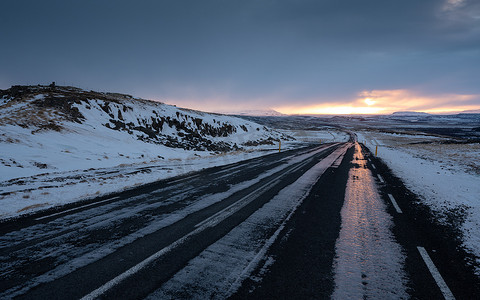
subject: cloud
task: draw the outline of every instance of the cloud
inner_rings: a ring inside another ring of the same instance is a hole
[[[446,0],[443,6],[443,10],[446,11],[451,11],[461,7],[465,5],[465,0]]]
[[[410,110],[414,111],[437,112],[460,111],[480,107],[480,94],[473,95],[459,94],[448,94],[426,95],[416,91],[406,90],[375,90],[371,91],[365,91],[360,94],[361,97],[367,97],[375,100],[376,104],[387,111]]]
[[[103,1],[60,2],[59,1],[6,1],[0,12],[0,17],[6,25],[0,28],[3,43],[0,49],[0,89],[14,84],[37,83],[56,81],[99,90],[116,91],[201,109],[243,107],[250,109],[274,107],[289,108],[342,105],[354,105],[371,111],[380,106],[353,102],[359,91],[415,90],[424,95],[448,95],[479,94],[480,44],[480,2],[472,0],[456,1],[437,0],[369,1],[348,0],[330,1],[307,0],[287,1],[260,1],[254,0],[232,1],[209,0],[201,1],[144,1],[134,4],[130,1],[120,0],[114,4]]]
[[[473,94],[469,95],[463,94],[448,94],[426,95],[417,91],[402,89],[396,90],[379,90],[363,91],[359,93],[355,99],[342,103],[334,102],[305,106],[279,106],[274,109],[286,114],[389,114],[398,111],[418,111],[430,113],[457,113],[466,110],[480,109],[480,94]]]

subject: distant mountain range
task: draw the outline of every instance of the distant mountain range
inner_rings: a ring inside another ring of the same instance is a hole
[[[480,114],[480,109],[476,110],[466,110],[461,113],[467,113]]]
[[[243,116],[262,117],[266,117],[273,116],[271,117],[282,116],[290,116],[281,113],[272,109],[268,109],[266,110],[248,110],[228,112],[224,112],[224,114],[230,115]],[[436,114],[432,114],[424,112],[410,111],[398,111],[393,113],[389,115],[385,115],[383,116],[400,117],[422,117],[437,116]],[[443,114],[444,115],[472,114],[480,114],[480,110],[467,110],[459,113]],[[314,114],[312,115],[306,115],[304,116],[323,117],[332,117],[336,115],[318,115]]]
[[[399,112],[395,112],[390,115],[395,116],[433,116],[435,115],[423,112],[409,111],[401,111]],[[449,115],[468,114],[480,114],[480,109],[478,110],[466,110],[459,113],[455,113],[445,114],[443,115]]]
[[[395,112],[391,114],[394,116],[429,116],[430,114],[424,112],[406,111],[401,111],[399,112]]]
[[[265,110],[247,110],[232,112],[230,112],[224,113],[229,115],[248,116],[284,116],[286,115],[272,109],[267,109]]]

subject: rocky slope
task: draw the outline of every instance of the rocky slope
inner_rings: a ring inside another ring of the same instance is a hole
[[[75,123],[87,125],[100,125],[112,130],[123,132],[145,142],[163,145],[168,147],[202,151],[231,151],[247,146],[262,144],[272,144],[282,138],[287,138],[263,126],[228,116],[210,114],[184,109],[147,100],[133,98],[132,96],[112,93],[101,93],[70,87],[42,86],[14,86],[8,90],[0,91],[0,126],[9,124],[31,129],[32,134],[47,130],[62,131],[69,130],[69,123]]]
[[[223,165],[265,154],[265,150],[278,151],[278,141],[290,139],[285,135],[253,122],[225,115],[204,113],[120,94],[87,91],[72,87],[51,86],[15,86],[6,90],[0,90],[0,207],[0,219],[103,195],[208,167]]]

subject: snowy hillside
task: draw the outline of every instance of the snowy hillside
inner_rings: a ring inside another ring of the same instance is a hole
[[[251,157],[254,150],[278,149],[278,141],[291,139],[284,134],[273,131],[259,124],[230,116],[211,114],[179,108],[161,103],[136,98],[126,95],[85,91],[74,87],[26,86],[15,86],[7,90],[0,90],[0,201],[6,206],[6,199],[15,204],[15,210],[27,207],[30,199],[32,205],[37,205],[39,198],[45,198],[45,208],[55,204],[55,198],[71,198],[67,202],[110,192],[205,167],[226,163]],[[262,154],[257,151],[254,157]],[[19,199],[25,204],[18,204]]]
[[[16,86],[0,93],[0,119],[2,156],[0,161],[1,179],[5,179],[14,173],[20,176],[32,175],[36,171],[43,173],[47,170],[104,167],[140,160],[165,159],[190,155],[194,152],[198,155],[223,152],[248,148],[260,145],[272,145],[284,136],[255,123],[228,116],[209,114],[175,107],[156,102],[138,99],[126,95],[89,92],[70,87]]]

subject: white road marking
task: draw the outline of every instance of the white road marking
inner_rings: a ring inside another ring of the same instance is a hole
[[[134,274],[146,267],[146,266],[182,244],[191,237],[205,230],[206,228],[215,226],[230,216],[230,214],[223,214],[225,215],[220,215],[216,218],[212,219],[208,223],[201,222],[197,228],[169,245],[165,247],[123,273],[114,278],[80,299],[81,300],[87,300],[99,298],[103,294],[110,289]],[[330,157],[342,154],[338,151],[344,151],[341,147],[325,158],[319,163],[312,168],[316,167],[325,161]],[[309,160],[305,158],[305,162],[294,168],[289,172],[294,172],[299,169],[308,164]],[[329,167],[334,163],[334,159],[332,159],[328,166]],[[273,179],[276,181],[280,179]]]
[[[279,183],[281,179],[274,178],[262,186],[243,197],[239,200],[225,208],[219,211],[213,215],[197,224],[194,227],[196,228],[204,225],[208,223],[219,224],[215,221],[219,218],[224,219],[235,213],[245,206],[253,200],[259,195],[268,190]],[[290,170],[290,173],[294,173],[308,164],[311,160],[306,160]],[[281,177],[282,177],[286,174],[282,174]]]
[[[394,207],[397,212],[397,213],[401,214],[403,213],[402,210],[401,210],[393,196],[390,194],[388,194],[388,196],[390,199]]]
[[[371,165],[373,169],[376,169],[376,166],[372,163]]]
[[[240,288],[241,284],[247,275],[251,272],[253,268],[257,266],[261,259],[264,258],[268,250],[278,237],[281,231],[285,228],[286,224],[291,218],[297,209],[300,204],[301,204],[308,194],[309,193],[305,193],[297,202],[297,204],[291,210],[289,214],[283,221],[271,237],[268,239],[260,250],[250,262],[243,270],[237,278],[236,280],[231,286],[228,293],[232,293]]]
[[[194,176],[189,176],[182,178],[176,179],[172,181],[168,182],[166,182],[170,185],[176,184],[182,181],[192,180],[198,177],[200,177],[200,175],[192,175]]]
[[[424,247],[417,246],[417,248],[425,263],[426,263],[427,267],[435,280],[441,291],[443,295],[446,300],[454,300],[455,298],[445,282],[441,275],[428,254]]]
[[[346,154],[346,150],[350,148],[352,145],[352,143],[346,143],[344,147],[342,149],[342,153],[335,161],[332,165],[331,167],[334,168],[338,168],[342,162],[345,154]]]
[[[222,215],[220,215],[212,219],[208,219],[209,222],[201,222],[195,226],[199,226],[194,230],[182,237],[177,240],[171,244],[163,248],[138,264],[129,269],[123,273],[114,278],[95,290],[80,299],[81,300],[86,300],[95,299],[99,297],[104,293],[124,280],[141,270],[145,267],[152,262],[156,260],[185,242],[189,238],[205,230],[206,228],[215,226],[235,212]]]
[[[119,283],[142,269],[149,264],[183,243],[191,236],[204,230],[204,228],[200,227],[179,239],[155,253],[138,264],[129,269],[123,273],[114,278],[95,290],[80,299],[81,300],[87,300],[99,298],[101,295]]]
[[[308,195],[311,189],[320,176],[330,167],[338,155],[332,152],[332,154],[304,173],[298,180],[284,188],[279,193],[242,223],[216,242],[211,245],[198,256],[190,261],[186,267],[177,273],[156,291],[145,299],[165,299],[174,294],[179,293],[190,299],[228,298],[250,274],[264,257],[269,247],[279,235],[282,230],[275,221],[271,222],[271,218],[282,221],[282,226],[286,225],[285,215],[289,219],[293,213]],[[267,240],[261,242],[257,240],[257,234],[249,234],[252,232],[263,231],[267,232],[276,227],[275,234]],[[205,269],[206,261],[212,262],[211,268],[207,267],[209,276],[205,277]],[[244,245],[236,250],[239,244]],[[235,283],[230,282],[235,278]],[[229,279],[225,280],[226,275]]]
[[[260,195],[261,194],[279,183],[281,181],[278,179],[269,182],[261,187],[253,191],[247,195],[243,197],[227,207],[219,211],[213,215],[202,221],[194,226],[196,228],[204,225],[210,223],[217,224],[216,219],[220,218],[225,219],[231,215],[232,215],[238,211]]]
[[[276,185],[280,182],[280,179],[274,178],[260,187],[229,206],[219,211],[213,215],[197,224],[193,227],[197,228],[213,221],[214,224],[217,224],[216,219],[221,218],[222,220],[233,214],[252,201],[255,197],[253,199],[249,199],[253,196],[257,196],[267,190]],[[306,159],[295,167],[290,170],[290,173],[294,173],[308,164],[311,160]],[[286,174],[282,174],[281,177],[282,177]]]
[[[386,209],[386,205],[378,190],[378,185],[370,169],[363,167],[367,164],[358,146],[355,155],[359,158],[358,167],[350,169],[348,179],[345,190],[344,203],[341,210],[341,229],[335,244],[335,257],[333,265],[335,289],[329,298],[334,299],[408,299],[406,274],[403,268],[405,264],[406,256],[403,252],[401,246],[394,238],[391,228],[393,224],[393,219]]]
[[[63,211],[49,215],[37,218],[34,220],[38,220],[37,221],[52,217],[58,215],[63,214],[68,212],[77,210],[81,209],[95,205],[109,201],[120,198],[121,197],[118,196],[111,198],[100,201],[82,206],[78,207],[77,207]]]
[[[381,175],[379,174],[377,174],[378,179],[383,183],[385,182]]]

